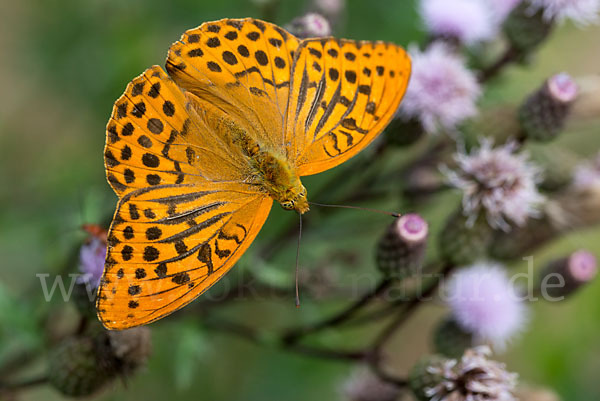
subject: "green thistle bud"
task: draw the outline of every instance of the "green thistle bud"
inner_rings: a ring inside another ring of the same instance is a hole
[[[440,235],[439,240],[440,251],[443,258],[448,262],[458,266],[467,265],[471,264],[487,256],[487,249],[492,239],[493,231],[482,212],[474,219],[470,219],[459,211],[451,215]]]
[[[444,378],[442,374],[432,372],[431,366],[443,366],[448,360],[439,355],[428,355],[423,357],[414,365],[409,374],[409,385],[415,397],[419,401],[430,401],[431,397],[427,395],[428,389],[434,388],[444,381]]]
[[[48,373],[50,384],[57,390],[65,395],[75,397],[91,395],[99,390],[110,380],[110,376],[104,368],[98,362],[99,355],[94,339],[87,337],[79,337],[66,340],[50,353]]]
[[[573,293],[583,285],[593,280],[597,274],[598,270],[597,260],[595,256],[588,251],[580,250],[567,257],[556,260],[550,262],[541,273],[540,287],[542,296],[548,296],[556,300],[561,299]]]
[[[131,374],[138,368],[144,364],[150,353],[151,346],[149,328],[141,327],[120,331],[107,331],[99,327],[92,327],[85,336],[69,338],[61,343],[50,353],[48,370],[49,380],[52,386],[65,395],[77,397],[90,395],[95,393],[117,376]]]
[[[543,86],[530,96],[519,109],[519,118],[522,130],[527,138],[537,141],[550,141],[557,137],[564,128],[565,122],[571,107],[578,94],[578,89],[573,79],[567,73],[562,73],[553,76],[545,82]]]
[[[447,357],[454,358],[460,358],[467,349],[473,347],[473,335],[459,326],[455,319],[451,317],[446,317],[436,327],[433,334],[433,345],[436,352]]]
[[[506,36],[512,47],[521,54],[527,55],[537,48],[539,45],[545,41],[551,32],[554,25],[543,17],[543,9],[539,9],[534,13],[531,12],[531,6],[529,1],[524,1],[516,7],[515,7],[505,22],[503,27]]]
[[[380,271],[387,277],[400,279],[418,274],[423,264],[427,242],[428,234],[428,226],[424,219],[416,214],[407,214],[395,220],[388,228],[386,232],[379,242],[376,255],[377,265]]]

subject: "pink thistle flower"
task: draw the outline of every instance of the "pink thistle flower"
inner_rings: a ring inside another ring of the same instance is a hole
[[[585,191],[589,189],[597,188],[600,189],[600,154],[599,152],[595,159],[591,161],[585,162],[576,167],[573,177],[573,186],[578,190]]]
[[[527,320],[527,312],[525,306],[519,298],[517,290],[508,278],[505,270],[498,264],[479,263],[467,268],[460,270],[452,276],[447,284],[445,294],[447,303],[451,309],[455,320],[463,329],[473,334],[476,341],[490,342],[500,349],[517,333],[522,330]]]
[[[539,213],[539,208],[545,199],[539,192],[536,185],[541,181],[541,169],[529,162],[527,153],[514,154],[518,146],[514,141],[493,149],[492,140],[483,139],[479,148],[474,149],[470,154],[459,153],[454,156],[458,164],[458,169],[453,171],[444,167],[443,170],[450,184],[463,191],[463,212],[474,220],[482,209],[486,214],[488,221],[493,228],[499,228],[509,232],[510,227],[506,220],[510,220],[519,226],[523,226],[529,217],[537,217]]]
[[[479,42],[491,40],[498,32],[498,26],[494,23],[492,10],[484,0],[421,0],[419,10],[422,18],[428,31],[437,36],[455,38],[469,46]]]
[[[99,238],[92,237],[89,242],[83,245],[80,250],[80,254],[79,269],[83,274],[80,278],[79,282],[88,284],[93,288],[97,288],[100,282],[104,269],[105,259],[107,250],[107,246]]]
[[[600,0],[530,0],[532,6],[532,10],[536,11],[542,8],[544,18],[548,21],[555,21],[562,22],[568,19],[572,20],[579,25],[587,25],[598,21],[598,14],[600,11]]]
[[[425,130],[429,132],[434,132],[441,128],[449,130],[462,121],[477,114],[475,102],[482,92],[474,74],[466,68],[464,61],[461,57],[453,53],[447,45],[441,42],[435,42],[424,53],[415,47],[410,48],[413,64],[413,73],[403,102],[399,112],[405,119],[416,118],[421,122]]]

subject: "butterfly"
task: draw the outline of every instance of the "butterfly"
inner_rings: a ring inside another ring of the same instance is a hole
[[[330,169],[346,161],[368,145],[385,127],[394,115],[406,90],[411,70],[410,58],[401,47],[388,43],[325,38],[300,40],[276,25],[248,18],[209,22],[186,32],[170,48],[166,62],[167,74],[160,66],[153,66],[129,83],[124,94],[116,101],[108,124],[104,157],[107,179],[119,198],[108,236],[108,249],[102,281],[98,291],[97,314],[107,329],[124,329],[153,322],[188,304],[224,276],[251,244],[266,220],[274,200],[284,208],[302,213],[308,211],[307,193],[299,178]]]

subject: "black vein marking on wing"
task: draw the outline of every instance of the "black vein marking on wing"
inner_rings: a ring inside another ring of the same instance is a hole
[[[225,212],[214,216],[195,225],[185,230],[170,237],[156,241],[162,243],[173,243],[188,237],[201,231],[213,225],[221,220],[226,216],[232,214],[232,212]],[[197,214],[199,215],[206,212],[202,211],[204,212]]]
[[[228,203],[226,202],[215,202],[196,209],[188,210],[181,213],[172,215],[158,220],[152,223],[157,224],[173,225],[183,223],[189,220],[194,219],[197,217],[214,210]]]
[[[313,138],[313,142],[315,142],[318,133],[320,132],[340,100],[341,88],[341,80],[329,103],[324,113],[321,117],[314,132]]]
[[[294,127],[297,124],[298,118],[303,106],[306,101],[309,81],[308,74],[305,67],[303,70],[302,78],[299,91],[298,101],[297,105],[295,118],[295,122]]]
[[[201,198],[207,195],[213,194],[219,191],[200,191],[198,192],[193,192],[185,194],[166,197],[151,200],[149,201],[164,204],[179,204],[191,202]]]
[[[327,73],[323,72],[322,76],[317,88],[317,93],[307,117],[305,124],[305,130],[308,131],[311,125],[318,110],[324,95],[326,88],[326,74]]]

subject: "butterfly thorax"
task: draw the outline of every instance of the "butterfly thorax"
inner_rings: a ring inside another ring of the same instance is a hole
[[[241,148],[242,152],[248,159],[255,180],[262,186],[262,190],[269,194],[273,199],[280,203],[283,208],[287,210],[295,210],[302,214],[309,210],[306,189],[302,184],[294,166],[282,155],[268,146],[258,142],[235,124],[231,124],[229,128],[233,139],[233,143]]]

